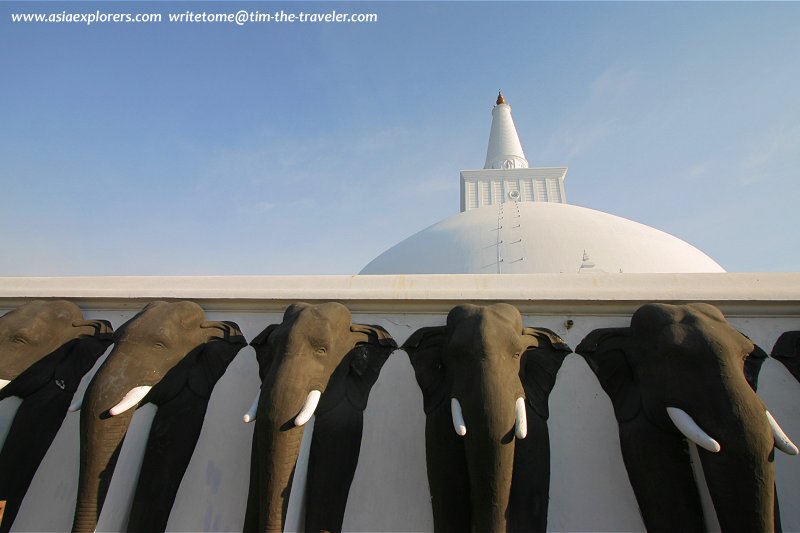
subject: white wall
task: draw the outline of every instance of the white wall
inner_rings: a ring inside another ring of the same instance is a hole
[[[106,318],[117,328],[150,300],[160,297],[192,299],[205,308],[208,319],[236,321],[249,341],[267,325],[281,321],[283,308],[293,301],[338,300],[352,308],[355,322],[382,325],[401,344],[416,328],[443,324],[448,309],[460,301],[483,303],[506,301],[523,309],[525,325],[547,327],[559,333],[573,349],[593,328],[627,326],[633,309],[648,301],[708,301],[721,307],[731,322],[768,352],[781,332],[800,328],[800,275],[720,275],[710,278],[686,276],[599,276],[588,282],[573,276],[374,277],[364,280],[360,277],[292,278],[235,278],[123,278],[44,280],[0,278],[0,314],[33,297],[67,297],[81,306],[87,318]],[[556,531],[629,531],[644,530],[623,465],[611,403],[582,358],[573,353],[565,360],[550,398],[551,474],[549,529]],[[344,526],[348,531],[432,531],[424,452],[424,415],[420,396],[407,355],[399,349],[390,357],[372,391],[366,412],[361,456],[350,496]],[[249,346],[240,351],[214,390],[197,447],[177,496],[167,529],[174,531],[241,531],[246,502],[253,426],[241,422],[260,384],[253,349]],[[77,487],[79,414],[70,413],[38,471],[15,524],[14,531],[56,531],[70,528]],[[98,532],[123,528],[153,409],[149,407],[137,410],[118,464]],[[758,391],[789,436],[800,442],[800,386],[779,362],[769,359],[762,368]],[[800,460],[780,454],[775,455],[784,530],[800,530]],[[0,436],[4,435],[14,400],[0,401]],[[81,394],[101,359],[80,387]],[[255,298],[246,298],[248,282]]]

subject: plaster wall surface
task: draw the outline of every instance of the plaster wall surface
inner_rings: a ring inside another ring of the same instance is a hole
[[[551,328],[573,348],[594,328],[628,326],[631,313],[642,303],[705,301],[719,306],[735,326],[768,352],[781,332],[800,329],[800,274],[715,274],[711,275],[483,276],[378,276],[203,278],[0,278],[0,314],[34,298],[68,298],[79,305],[87,318],[105,318],[117,328],[153,299],[189,299],[201,304],[209,320],[234,320],[249,341],[267,325],[281,321],[284,308],[294,301],[339,301],[352,309],[354,322],[383,325],[400,345],[419,327],[444,324],[448,309],[460,302],[489,303],[504,301],[521,308],[525,325]],[[570,354],[563,363],[550,399],[551,479],[548,528],[553,531],[643,531],[643,524],[622,462],[617,427],[609,399],[580,355]],[[348,502],[344,526],[347,531],[433,531],[424,453],[424,416],[420,394],[407,355],[399,349],[391,355],[371,393],[365,416],[361,455]],[[260,385],[254,351],[249,346],[241,350],[214,389],[197,446],[177,496],[168,525],[170,531],[241,531],[246,503],[253,426],[241,422]],[[39,469],[15,523],[14,531],[56,531],[70,528],[77,489],[79,414],[70,413]],[[154,407],[144,406],[137,410],[122,451],[97,531],[123,530]],[[759,393],[788,435],[800,442],[800,386],[780,363],[769,358],[760,370]],[[800,509],[790,503],[800,498],[800,459],[777,453],[775,459],[784,530],[800,530]],[[14,399],[0,402],[0,439],[16,407]],[[289,508],[299,510],[303,503],[297,482]],[[81,395],[103,358],[84,379],[77,394]]]

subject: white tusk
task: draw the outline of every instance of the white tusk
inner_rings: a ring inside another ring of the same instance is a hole
[[[666,407],[668,415],[676,427],[685,437],[699,446],[711,452],[716,453],[721,450],[720,444],[701,429],[697,423],[684,411],[678,408],[672,407]]]
[[[120,402],[109,410],[109,414],[112,416],[116,416],[128,410],[136,405],[148,394],[152,387],[153,386],[138,386],[130,390],[123,398]]]
[[[455,430],[458,435],[462,437],[466,435],[467,429],[463,417],[462,410],[461,406],[459,402],[456,398],[451,398],[451,411],[453,423]]]
[[[255,397],[253,402],[248,411],[244,414],[243,419],[243,423],[250,423],[256,419],[256,414],[260,397],[260,389]]]
[[[83,395],[76,395],[68,408],[69,413],[70,412],[75,412],[80,411],[83,401]]]
[[[798,455],[798,448],[783,431],[777,422],[767,410],[766,415],[768,420],[774,437],[775,447],[781,451],[789,455]]]
[[[295,419],[295,426],[301,426],[308,422],[313,415],[315,411],[322,393],[318,390],[312,390],[308,395],[304,404],[301,410]]]
[[[515,425],[515,434],[518,439],[524,439],[527,435],[527,421],[525,403],[525,399],[521,397],[516,400],[515,407],[516,418]]]
[[[10,383],[10,380],[0,379],[0,390],[1,390]]]

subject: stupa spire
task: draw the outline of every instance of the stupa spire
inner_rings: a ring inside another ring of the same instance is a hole
[[[496,104],[492,110],[492,123],[484,169],[501,169],[528,168],[529,164],[524,154],[511,114],[511,107],[500,91],[497,98]]]

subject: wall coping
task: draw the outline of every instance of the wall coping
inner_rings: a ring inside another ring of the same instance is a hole
[[[800,272],[788,273],[630,274],[513,274],[471,275],[372,275],[268,276],[112,276],[90,277],[0,277],[0,307],[12,308],[30,299],[69,299],[88,309],[140,308],[144,302],[156,299],[175,300],[193,300],[210,310],[232,310],[276,311],[295,301],[340,301],[355,311],[385,311],[417,313],[446,311],[457,303],[472,302],[476,303],[509,302],[529,314],[628,314],[642,304],[656,301],[670,303],[704,301],[719,306],[726,314],[792,316],[800,315]]]

